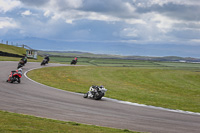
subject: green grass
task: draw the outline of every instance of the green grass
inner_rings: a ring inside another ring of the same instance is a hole
[[[1,51],[5,52],[19,55],[24,56],[22,55],[26,54],[26,51],[27,49],[20,47],[16,47],[16,46],[1,44],[0,42],[0,51]],[[22,58],[18,57],[14,57],[0,56],[0,61],[18,61]],[[33,59],[28,59],[28,62],[41,62],[43,58],[44,57],[38,56],[38,59],[37,60]]]
[[[0,44],[0,51],[7,52],[7,53],[11,53],[21,55],[26,54],[26,49],[23,48],[10,45]]]
[[[200,87],[200,73],[199,68],[194,69],[190,64],[189,68],[186,64],[186,66],[182,66],[178,71],[176,67],[171,67],[166,69],[165,67],[108,67],[86,66],[80,66],[72,67],[74,66],[62,67],[44,68],[35,70],[28,73],[28,76],[34,80],[50,86],[69,91],[84,93],[88,91],[89,87],[92,85],[104,85],[108,90],[106,97],[127,101],[143,104],[151,105],[168,108],[175,109],[179,109],[187,111],[200,112]]]
[[[118,129],[103,127],[101,127],[93,125],[87,125],[74,122],[68,122],[55,120],[37,117],[19,114],[1,111],[0,112],[0,132],[3,133],[137,133],[126,129]]]
[[[159,64],[155,64],[154,62],[148,61],[131,60],[117,59],[111,59],[95,58],[90,58],[80,57],[82,58],[78,58],[78,63],[76,64],[80,65],[84,65],[101,66],[120,66],[127,67],[144,66],[148,67],[153,66],[153,67],[155,66],[159,66]],[[50,57],[52,61],[57,62],[63,63],[70,64],[70,62],[74,59],[70,57]]]

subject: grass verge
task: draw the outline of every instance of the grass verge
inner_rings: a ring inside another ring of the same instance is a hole
[[[37,117],[26,115],[19,114],[2,111],[0,111],[0,132],[3,133],[137,133],[126,129],[115,129],[113,128],[101,127],[93,125],[87,125],[74,122],[68,122],[55,120]]]

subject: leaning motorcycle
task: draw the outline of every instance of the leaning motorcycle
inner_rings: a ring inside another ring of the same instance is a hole
[[[90,87],[88,92],[84,94],[84,96],[82,97],[87,98],[92,98],[96,100],[100,100],[105,94],[105,92],[108,90],[106,89],[102,86],[96,86],[94,85]]]
[[[41,66],[47,64],[48,63],[47,59],[43,59],[42,63],[41,61]]]
[[[72,60],[71,63],[71,65],[76,65],[77,61],[78,60]]]
[[[17,70],[18,69],[24,66],[25,64],[26,63],[22,60],[20,60],[18,64]]]
[[[22,70],[20,67],[19,69],[15,71],[11,71],[11,72],[7,81],[7,82],[14,83],[15,81],[19,83],[21,82],[20,78],[22,77]]]

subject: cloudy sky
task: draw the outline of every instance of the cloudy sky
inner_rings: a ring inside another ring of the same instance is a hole
[[[200,4],[199,0],[0,0],[0,41],[4,43],[7,41],[11,44],[25,44],[35,49],[46,50],[86,51],[85,52],[127,55],[152,56],[171,56],[194,57],[200,58]]]

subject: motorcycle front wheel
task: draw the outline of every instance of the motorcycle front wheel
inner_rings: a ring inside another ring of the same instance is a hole
[[[16,77],[12,77],[14,78],[11,78],[11,82],[12,84],[15,80],[16,82]]]
[[[88,97],[88,93],[85,93],[83,97],[86,98]]]

